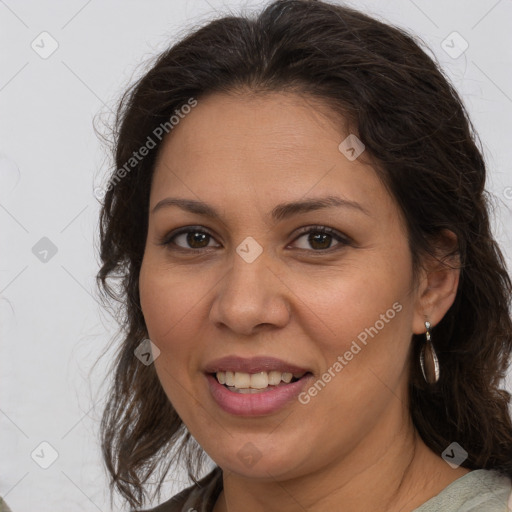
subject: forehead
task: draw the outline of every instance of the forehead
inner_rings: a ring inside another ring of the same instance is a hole
[[[329,112],[329,107],[316,100],[290,93],[272,93],[263,95],[239,94],[214,94],[199,100],[197,106],[181,120],[164,141],[160,149],[153,179],[151,202],[153,206],[171,192],[188,197],[216,200],[243,202],[249,195],[260,203],[271,199],[276,203],[286,200],[296,200],[302,197],[317,197],[334,191],[348,199],[383,209],[393,207],[391,199],[367,158],[361,158],[351,161],[339,150],[339,145],[349,134],[344,129],[347,125],[344,119]]]
[[[329,144],[328,138],[337,147],[342,133],[341,127],[344,123],[343,118],[325,114],[331,110],[318,100],[302,95],[275,92],[263,94],[241,93],[231,94],[217,93],[198,100],[198,104],[173,130],[164,143],[164,150],[168,149],[173,150],[177,145],[188,150],[187,159],[195,155],[199,158],[206,153],[221,156],[227,148],[248,154],[259,160],[265,160],[265,152],[280,153],[292,152],[290,158],[298,151],[303,154],[314,149],[320,149],[318,145],[319,139],[325,139],[325,145]],[[329,154],[323,155],[321,151],[315,151],[317,158],[329,158]],[[232,159],[235,154],[225,155]]]

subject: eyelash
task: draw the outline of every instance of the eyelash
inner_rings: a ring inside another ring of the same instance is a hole
[[[345,246],[352,244],[352,240],[346,236],[333,229],[326,226],[317,226],[308,226],[300,230],[297,237],[292,241],[294,242],[303,236],[312,233],[318,233],[332,236],[339,244],[336,246],[325,249],[314,250],[308,251],[308,249],[299,249],[297,250],[319,253],[329,253],[333,251],[338,250]],[[201,233],[207,235],[212,238],[214,238],[212,234],[205,230],[199,227],[187,226],[165,236],[160,240],[159,245],[166,246],[176,245],[174,246],[176,247],[171,249],[182,252],[195,252],[212,249],[211,247],[206,247],[197,249],[191,248],[184,248],[177,245],[171,241],[180,235],[190,233]]]

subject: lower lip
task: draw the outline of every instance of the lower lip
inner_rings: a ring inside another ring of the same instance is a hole
[[[211,394],[216,403],[225,411],[233,415],[246,416],[256,416],[274,413],[296,398],[305,387],[313,376],[309,374],[295,382],[280,386],[263,392],[248,394],[244,394],[231,391],[219,383],[217,379],[212,375],[206,375]]]

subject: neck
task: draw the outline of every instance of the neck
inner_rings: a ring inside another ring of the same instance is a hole
[[[223,490],[214,508],[214,512],[233,512],[241,510],[249,512],[266,512],[273,509],[282,512],[293,512],[299,509],[311,512],[337,511],[342,507],[344,512],[360,512],[370,510],[410,512],[438,493],[456,479],[469,472],[463,468],[453,469],[425,445],[409,420],[397,425],[392,422],[380,421],[372,433],[339,460],[335,460],[315,471],[286,480],[253,481],[249,478],[227,471],[223,475]]]

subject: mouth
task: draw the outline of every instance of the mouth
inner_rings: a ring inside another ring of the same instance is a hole
[[[217,380],[217,382],[233,393],[247,394],[255,394],[270,391],[289,384],[294,383],[311,374],[311,372],[303,371],[294,373],[290,372],[283,372],[276,369],[271,371],[262,371],[253,373],[233,371],[220,371],[209,373],[209,375]]]
[[[203,368],[211,398],[221,409],[232,415],[251,417],[259,417],[276,413],[296,403],[296,398],[313,379],[313,373],[306,367],[302,367],[287,361],[270,356],[259,356],[246,358],[235,355],[231,355],[210,362]]]

